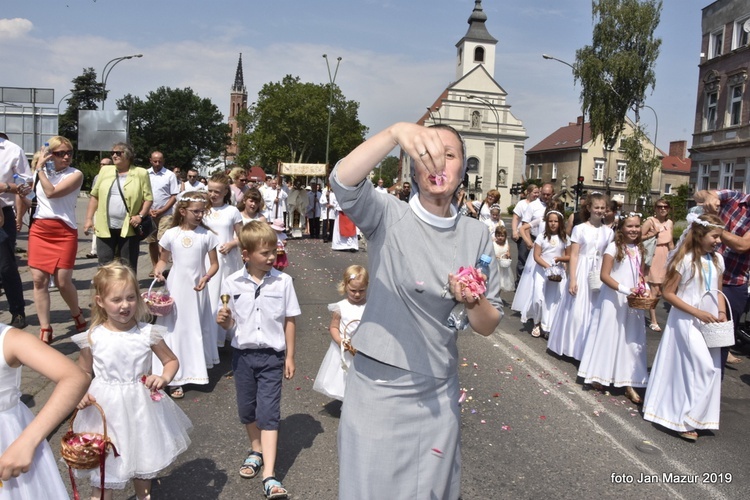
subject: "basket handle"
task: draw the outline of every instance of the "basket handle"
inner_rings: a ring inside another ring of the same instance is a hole
[[[152,290],[154,286],[158,281],[158,279],[154,278],[154,279],[149,287],[147,296],[150,297],[151,295]],[[165,290],[167,290],[166,283],[166,281],[164,285]]]
[[[720,290],[716,288],[716,292],[720,293],[724,298],[726,307],[729,313],[729,320],[733,322],[733,316],[731,308],[729,304],[729,301],[726,295]],[[706,290],[702,295],[699,303],[699,307],[702,303],[703,299],[707,294],[712,297],[714,296],[711,294],[712,290]],[[717,309],[719,305],[718,300],[718,296],[717,294],[716,304],[717,302]]]
[[[108,438],[107,429],[107,425],[105,413],[99,404],[95,402],[91,402],[90,405],[96,408],[99,412],[101,416],[103,424],[103,439],[106,444]],[[77,407],[71,417],[69,421],[69,431],[73,433],[73,424],[75,419],[79,411]]]

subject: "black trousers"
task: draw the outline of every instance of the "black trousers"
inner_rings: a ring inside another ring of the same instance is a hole
[[[310,237],[316,239],[320,238],[320,217],[308,218],[310,229]]]
[[[97,250],[98,262],[100,266],[111,262],[117,257],[125,264],[129,266],[137,275],[137,265],[140,248],[140,241],[137,236],[121,237],[120,234],[121,228],[110,228],[110,238],[97,237]]]
[[[6,294],[9,308],[9,312],[13,315],[25,315],[25,304],[23,296],[23,287],[19,272],[15,254],[16,238],[17,234],[16,230],[15,213],[13,207],[3,207],[4,224],[0,230],[0,276],[2,280],[2,284]]]
[[[519,239],[516,241],[517,245],[517,266],[516,270],[517,274],[515,285],[517,287],[524,270],[525,265],[530,251],[523,239],[519,235]]]

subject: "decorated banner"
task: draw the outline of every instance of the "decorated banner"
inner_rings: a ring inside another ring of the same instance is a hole
[[[327,172],[326,164],[300,163],[285,163],[279,162],[278,169],[279,174],[293,176],[325,176]]]

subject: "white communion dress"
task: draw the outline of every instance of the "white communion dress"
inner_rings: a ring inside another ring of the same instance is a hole
[[[166,331],[164,327],[140,323],[127,331],[112,331],[100,325],[91,330],[71,337],[81,349],[92,348],[94,378],[88,391],[102,408],[106,416],[108,434],[119,454],[116,458],[112,452],[107,456],[105,464],[105,489],[124,489],[132,478],[147,479],[154,478],[188,448],[190,441],[188,434],[193,425],[185,414],[163,390],[153,396],[141,378],[151,372],[152,346],[159,342]],[[101,415],[95,407],[88,407],[79,412],[74,422],[74,431],[102,433],[103,429]],[[76,471],[76,475],[90,478],[92,486],[100,487],[100,474],[97,468],[90,471]]]
[[[30,470],[16,478],[5,480],[0,490],[0,499],[27,500],[52,499],[68,499],[69,495],[61,478],[55,458],[48,442],[44,439],[35,451]],[[34,416],[27,406],[20,401],[21,367],[15,368],[8,366],[4,356],[0,356],[0,455],[4,452],[33,420]],[[0,323],[0,353],[2,349],[6,334],[11,327]]]

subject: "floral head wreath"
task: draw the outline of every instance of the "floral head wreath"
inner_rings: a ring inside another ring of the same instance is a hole
[[[354,273],[353,273],[349,275],[347,279],[347,282],[349,282],[357,279],[358,275]]]
[[[704,227],[709,227],[719,229],[724,229],[726,226],[711,223],[705,220],[700,219],[699,216],[702,215],[695,212],[691,212],[687,214],[686,220],[690,227],[695,224],[698,224]]]
[[[184,197],[179,200],[181,201],[190,203],[192,202],[203,203],[207,203],[207,199],[200,197]]]
[[[686,217],[687,225],[680,237],[673,250],[669,251],[667,258],[667,265],[670,265],[679,248],[683,245],[687,234],[694,224],[697,224],[707,228],[724,229],[726,226],[711,223],[705,220],[699,219],[700,215],[704,213],[703,207],[699,205],[690,209],[690,210]]]
[[[564,218],[564,215],[560,212],[556,210],[551,210],[547,212],[547,215],[552,214],[558,214],[561,219]]]

